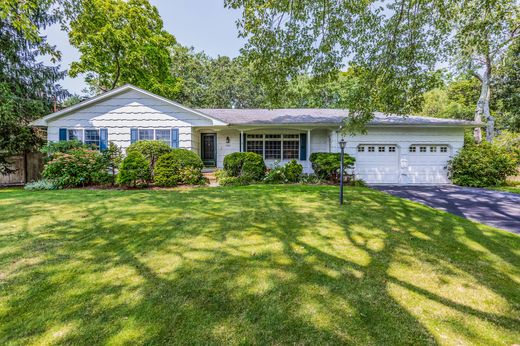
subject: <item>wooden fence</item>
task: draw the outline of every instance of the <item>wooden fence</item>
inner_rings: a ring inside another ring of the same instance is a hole
[[[6,175],[0,175],[0,186],[17,185],[22,185],[28,182],[34,181],[40,178],[43,167],[43,155],[40,153],[28,153],[25,155],[12,157],[10,160],[11,164],[11,168],[16,172]]]

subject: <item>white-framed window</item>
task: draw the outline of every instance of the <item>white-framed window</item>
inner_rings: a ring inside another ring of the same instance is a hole
[[[139,129],[138,132],[138,140],[154,140],[154,130],[152,129]]]
[[[84,143],[88,145],[94,145],[98,147],[99,149],[100,145],[100,133],[99,129],[88,129],[84,130]]]
[[[375,152],[375,147],[373,146],[368,146],[368,152]]]
[[[430,152],[433,153],[437,152],[437,147],[435,146],[430,146]]]
[[[66,140],[71,141],[76,140],[88,145],[92,145],[100,149],[101,140],[100,129],[85,129],[67,128],[66,131]]]
[[[365,147],[361,145],[360,144],[357,148],[358,153],[359,152],[363,152],[365,151]]]
[[[155,130],[155,140],[162,141],[169,145],[171,144],[171,130],[169,129],[159,129]]]
[[[300,134],[247,134],[246,139],[245,150],[248,152],[254,152],[263,156],[264,160],[284,160],[299,159],[300,155]]]
[[[411,153],[415,153],[416,151],[416,146],[410,146],[409,149],[410,154]]]
[[[440,148],[440,152],[443,153],[447,153],[448,151],[448,147],[446,146],[441,146]]]
[[[426,146],[421,146],[420,148],[420,152],[426,152],[426,148],[427,150]]]
[[[163,141],[170,145],[171,141],[171,129],[138,129],[137,132],[137,139],[138,141],[143,140],[154,140]]]
[[[389,146],[388,151],[391,152],[396,152],[396,147],[394,146]]]
[[[385,152],[386,151],[386,147],[384,146],[379,146],[378,148],[378,152]]]
[[[82,142],[83,142],[83,130],[81,129],[68,129],[67,132],[67,138],[69,141],[76,140]]]

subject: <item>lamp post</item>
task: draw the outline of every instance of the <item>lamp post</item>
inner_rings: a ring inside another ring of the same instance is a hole
[[[343,205],[343,193],[344,175],[344,150],[346,145],[346,141],[342,138],[339,143],[341,151],[340,158],[340,205]]]

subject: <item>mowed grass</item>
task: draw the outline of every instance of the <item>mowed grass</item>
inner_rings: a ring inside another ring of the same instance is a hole
[[[513,193],[520,194],[520,185],[515,185],[517,186],[506,186],[494,187],[490,187],[490,189],[507,192]]]
[[[77,345],[111,344],[310,344],[395,345],[454,344],[509,345],[520,342],[520,237],[376,191],[363,188],[346,188],[346,205],[338,207],[336,186],[249,186],[233,188],[203,188],[180,191],[104,191],[80,190],[29,192],[18,189],[0,189],[0,345],[72,344]]]

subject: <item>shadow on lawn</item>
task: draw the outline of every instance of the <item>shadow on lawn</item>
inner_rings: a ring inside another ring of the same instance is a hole
[[[518,332],[518,314],[511,317],[480,310],[425,289],[421,283],[406,281],[391,274],[393,264],[408,265],[404,253],[437,269],[441,277],[452,278],[463,273],[507,301],[512,311],[519,310],[518,285],[501,268],[506,265],[515,275],[519,275],[520,259],[504,242],[519,244],[512,234],[485,232],[469,221],[445,217],[442,213],[383,194],[368,190],[349,190],[346,208],[337,207],[335,188],[275,187],[229,189],[203,189],[186,192],[54,192],[63,206],[76,205],[74,216],[64,218],[55,207],[41,202],[42,194],[26,195],[10,216],[0,213],[0,225],[14,218],[21,220],[22,228],[0,240],[3,247],[13,245],[15,252],[0,252],[0,265],[28,257],[38,259],[24,263],[2,283],[0,319],[0,342],[4,344],[47,339],[66,344],[119,343],[235,344],[294,343],[323,344],[436,344],[440,340],[388,288],[393,285],[468,317],[486,321],[512,334]],[[452,320],[453,328],[475,342],[492,343],[496,341],[466,326],[465,321]],[[52,221],[34,229],[29,228],[29,216],[46,212]],[[469,247],[460,237],[467,238],[477,245]]]

